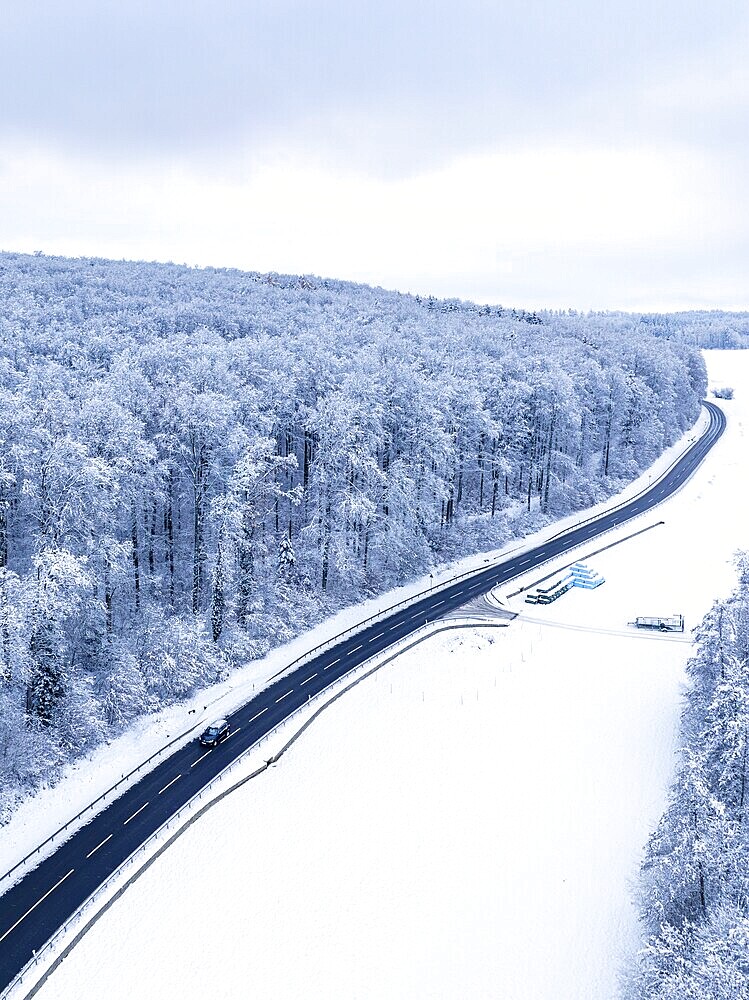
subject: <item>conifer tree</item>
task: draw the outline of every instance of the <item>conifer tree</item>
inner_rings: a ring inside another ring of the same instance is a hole
[[[225,610],[224,576],[221,539],[217,544],[216,557],[213,570],[212,581],[211,620],[213,639],[214,643],[218,642],[224,627]]]
[[[287,534],[283,534],[280,539],[279,545],[278,562],[278,572],[280,577],[286,582],[291,582],[296,574],[296,559],[292,543]]]

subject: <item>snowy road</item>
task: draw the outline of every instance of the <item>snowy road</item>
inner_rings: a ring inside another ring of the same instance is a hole
[[[580,526],[560,533],[537,547],[485,569],[470,579],[440,590],[343,641],[269,687],[232,718],[233,738],[206,755],[191,744],[167,759],[73,837],[53,855],[2,897],[2,917],[0,921],[0,987],[5,986],[52,932],[137,845],[224,766],[227,761],[255,743],[257,739],[334,679],[424,624],[460,607],[473,594],[488,590],[573,549],[582,542],[644,512],[681,487],[723,431],[724,419],[720,410],[707,403],[711,416],[709,431],[660,481],[640,496]]]

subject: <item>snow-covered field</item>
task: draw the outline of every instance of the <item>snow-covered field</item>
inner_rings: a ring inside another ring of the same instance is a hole
[[[184,834],[125,894],[86,935],[38,994],[41,1000],[113,1000],[146,994],[166,1000],[207,995],[266,998],[498,998],[512,1000],[607,1000],[616,996],[618,975],[638,946],[638,927],[630,893],[642,846],[661,812],[671,768],[688,641],[627,630],[634,615],[684,613],[690,628],[733,584],[732,553],[749,545],[749,525],[744,515],[747,475],[745,426],[749,417],[749,353],[708,352],[712,383],[734,385],[736,399],[726,403],[728,430],[690,484],[657,511],[605,537],[607,542],[662,519],[667,523],[586,561],[608,581],[594,592],[573,590],[547,609],[509,602],[523,616],[510,627],[441,633],[389,663],[328,709],[276,766],[224,800]]]

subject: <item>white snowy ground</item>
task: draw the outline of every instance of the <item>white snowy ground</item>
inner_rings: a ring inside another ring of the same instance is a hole
[[[642,846],[661,812],[671,771],[688,642],[626,629],[634,615],[684,613],[689,628],[734,585],[733,552],[749,545],[745,425],[749,416],[749,352],[708,352],[712,384],[735,386],[736,399],[725,404],[729,428],[701,470],[675,498],[605,542],[662,519],[667,523],[587,561],[608,581],[595,592],[571,591],[547,609],[510,601],[523,615],[509,628],[441,633],[388,664],[329,708],[273,768],[224,800],[182,836],[92,928],[38,994],[40,1000],[92,1000],[155,996],[165,1000],[216,994],[228,997],[287,998],[497,998],[501,1000],[609,1000],[617,995],[617,977],[638,946],[637,920],[630,894]],[[66,781],[69,796],[83,783],[74,772]],[[25,837],[31,811],[14,827]],[[61,807],[52,805],[45,823],[55,823]],[[143,740],[162,738],[153,725]],[[123,756],[138,749],[122,741]],[[112,762],[101,757],[103,775]]]

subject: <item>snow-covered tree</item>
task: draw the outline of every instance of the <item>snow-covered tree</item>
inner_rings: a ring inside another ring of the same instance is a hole
[[[214,643],[218,642],[224,627],[225,617],[225,599],[224,576],[221,538],[219,538],[216,549],[216,556],[212,574],[211,605],[211,618],[212,634]]]
[[[714,998],[749,997],[749,962],[747,955],[749,884],[749,837],[747,833],[747,728],[749,724],[749,670],[746,629],[749,612],[749,597],[743,572],[738,590],[729,600],[715,603],[698,630],[699,650],[688,666],[692,681],[682,722],[683,751],[669,806],[649,843],[643,868],[641,894],[643,914],[649,935],[631,986],[631,995],[639,1000],[661,1000],[665,997]],[[743,556],[739,561],[740,569],[747,564]]]
[[[279,543],[278,560],[278,572],[280,577],[287,583],[292,581],[296,574],[296,558],[291,540],[286,533],[280,537]]]
[[[705,365],[694,344],[737,345],[749,339],[749,318],[710,313],[670,317],[515,310],[402,295],[340,281],[159,265],[0,254],[0,693],[6,713],[0,734],[14,767],[1,776],[20,788],[76,752],[73,730],[87,740],[223,674],[227,661],[260,654],[337,608],[425,571],[436,562],[504,543],[510,536],[608,496],[694,422],[707,387]],[[732,674],[715,704],[716,720],[741,717]],[[735,758],[744,752],[739,722],[725,732]]]

